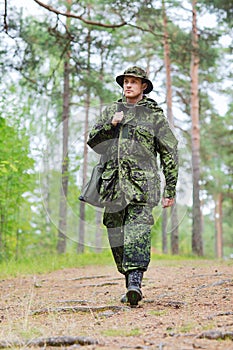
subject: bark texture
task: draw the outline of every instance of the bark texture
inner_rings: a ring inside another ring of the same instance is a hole
[[[191,66],[191,108],[192,130],[192,153],[193,187],[193,214],[192,237],[192,250],[194,254],[201,256],[203,255],[202,228],[201,221],[201,213],[200,190],[200,138],[199,115],[199,104],[198,81],[199,58],[198,45],[197,20],[197,8],[196,10],[197,0],[192,0],[192,12],[193,16],[192,21],[192,43]]]
[[[59,214],[58,240],[57,245],[57,253],[64,253],[66,250],[66,240],[67,218],[67,205],[68,183],[68,169],[69,165],[68,152],[69,123],[70,103],[70,56],[69,43],[64,62],[64,81],[63,102],[62,125],[62,167],[60,195]],[[70,11],[72,0],[67,0],[67,12],[71,12]],[[67,18],[66,27],[68,29],[70,25],[70,20],[71,19]]]

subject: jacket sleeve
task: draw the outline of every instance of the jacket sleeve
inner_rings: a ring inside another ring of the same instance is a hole
[[[112,125],[111,121],[115,112],[116,112],[117,105],[113,105],[111,106],[106,108],[91,130],[87,143],[96,153],[100,154],[104,154],[106,151],[109,145],[114,138],[116,134],[116,127]]]
[[[160,161],[164,176],[166,182],[163,195],[164,198],[174,198],[176,194],[176,187],[178,176],[178,142],[171,129],[167,120],[164,115],[162,110],[159,107],[156,116],[156,130],[157,146],[157,150],[160,155]]]

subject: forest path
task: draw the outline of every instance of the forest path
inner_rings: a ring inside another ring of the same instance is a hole
[[[125,289],[123,277],[117,272],[114,266],[92,266],[60,270],[48,274],[19,277],[0,281],[0,348],[6,346],[35,349],[41,346],[47,348],[74,349],[78,348],[93,349],[138,349],[181,350],[201,349],[214,350],[233,350],[233,261],[224,262],[200,260],[186,261],[152,261],[148,270],[145,274],[142,288],[144,297],[138,308],[134,308],[121,304],[119,300]]]

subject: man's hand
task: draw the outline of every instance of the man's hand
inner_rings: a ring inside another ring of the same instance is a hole
[[[162,206],[163,208],[170,207],[174,204],[175,200],[174,198],[162,198]]]
[[[113,118],[111,123],[116,127],[118,123],[120,123],[122,120],[124,116],[124,115],[123,111],[119,112],[116,112]]]

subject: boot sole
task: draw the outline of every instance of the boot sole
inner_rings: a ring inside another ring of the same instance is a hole
[[[130,289],[126,294],[127,299],[131,306],[137,306],[139,301],[142,300],[142,294],[140,290],[135,288],[136,289]]]

